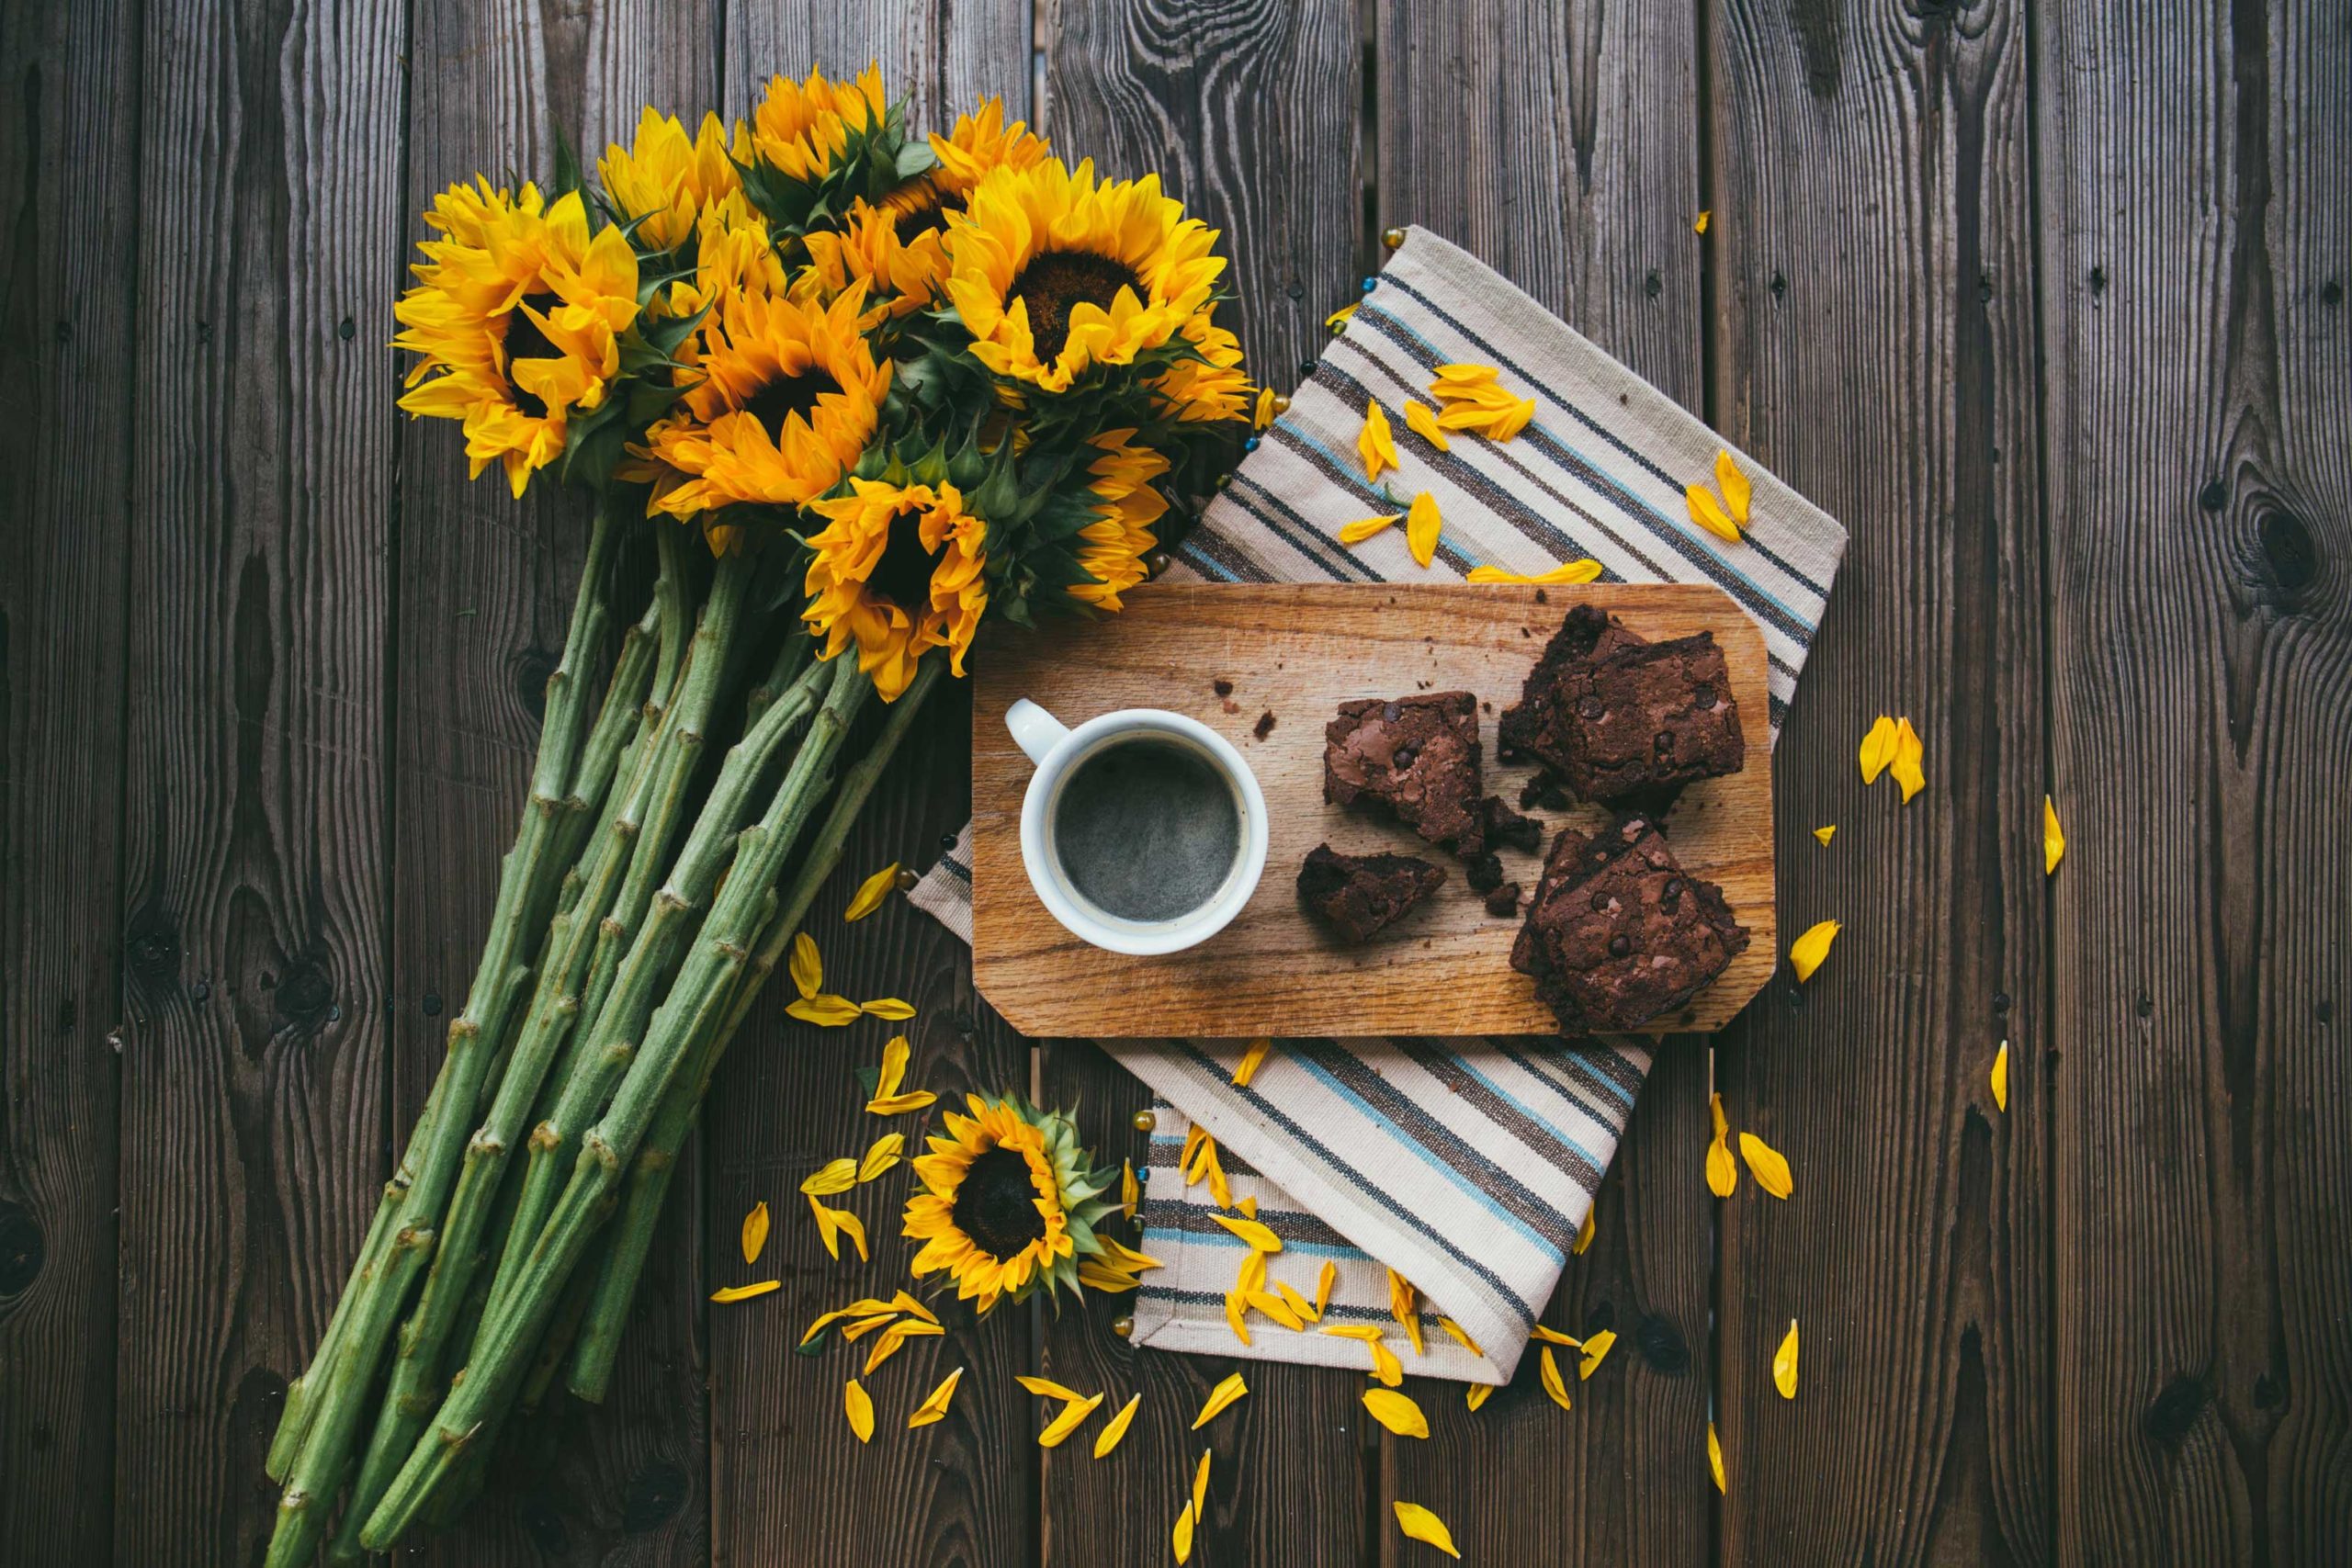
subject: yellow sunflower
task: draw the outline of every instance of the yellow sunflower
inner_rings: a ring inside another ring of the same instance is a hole
[[[888,363],[877,363],[858,325],[865,290],[855,284],[830,306],[819,307],[761,293],[729,293],[684,351],[693,385],[682,395],[678,411],[650,428],[643,454],[658,465],[651,507],[682,518],[741,502],[798,507],[832,488],[873,440],[890,375]]]
[[[803,185],[818,185],[841,166],[852,141],[883,125],[888,110],[878,65],[871,65],[853,80],[836,83],[813,69],[804,83],[779,75],[773,78],[737,141],[739,158],[745,148],[763,164]]]
[[[394,307],[402,328],[393,344],[420,355],[400,405],[413,415],[462,421],[472,476],[497,460],[519,498],[531,473],[555,461],[565,449],[569,412],[598,409],[620,370],[618,339],[639,312],[637,256],[619,229],[609,225],[591,236],[584,203],[577,192],[547,205],[536,186],[526,184],[518,195],[480,180],[442,192],[424,219],[440,236],[419,246],[428,259],[413,267],[418,281]]]
[[[1242,369],[1243,355],[1236,335],[1215,324],[1206,311],[1187,320],[1179,333],[1201,356],[1181,360],[1151,383],[1160,403],[1181,422],[1233,421],[1243,418],[1256,391]]]
[[[1035,167],[1050,154],[1048,141],[1030,131],[1023,120],[1005,125],[1003,106],[1000,98],[990,97],[972,114],[960,116],[950,135],[933,134],[928,140],[937,162],[927,179],[950,206],[959,207],[982,178],[1000,167],[1021,171]]]
[[[1100,1257],[1104,1246],[1094,1231],[1117,1207],[1116,1199],[1104,1197],[1117,1173],[1091,1171],[1073,1122],[1063,1112],[1042,1112],[1012,1098],[992,1101],[967,1095],[968,1118],[949,1112],[944,1118],[948,1136],[929,1139],[931,1153],[911,1162],[922,1187],[906,1207],[904,1235],[925,1243],[910,1266],[916,1278],[946,1271],[957,1286],[958,1299],[977,1299],[984,1314],[1002,1297],[1019,1301],[1039,1286],[1078,1290],[1078,1260]]]
[[[945,288],[973,340],[973,355],[997,374],[1060,393],[1094,365],[1123,365],[1168,344],[1205,304],[1226,262],[1212,252],[1217,234],[1162,194],[1156,175],[1136,182],[1097,182],[1091,160],[1072,171],[1050,157],[1027,169],[1001,167],[982,178],[971,192],[967,211],[951,222],[946,242],[952,266]]]
[[[741,192],[741,179],[730,155],[723,125],[716,114],[706,114],[696,133],[690,139],[677,117],[663,117],[650,106],[643,110],[632,147],[610,146],[597,165],[603,189],[615,209],[625,218],[641,220],[635,232],[640,243],[654,251],[673,251],[695,233],[705,210]]]
[[[964,675],[963,660],[986,607],[986,525],[965,510],[963,495],[952,485],[899,485],[859,479],[847,497],[812,502],[809,509],[827,519],[829,525],[808,541],[813,555],[805,583],[808,604],[802,615],[826,642],[819,657],[829,660],[854,643],[859,662],[885,701],[895,701],[910,681],[925,650],[946,648],[953,674]]]
[[[1153,526],[1166,511],[1167,502],[1151,482],[1170,469],[1169,460],[1157,450],[1134,444],[1135,429],[1120,429],[1102,433],[1091,443],[1104,451],[1090,467],[1091,491],[1098,499],[1098,521],[1080,530],[1080,563],[1096,581],[1071,585],[1068,591],[1071,598],[1114,613],[1123,607],[1120,595],[1148,576],[1143,558],[1157,545]]]
[[[904,316],[930,306],[948,267],[943,237],[936,226],[909,226],[887,205],[878,207],[854,200],[841,231],[813,231],[803,237],[809,261],[791,284],[796,297],[823,300],[836,299],[854,283],[863,283],[874,303],[866,317],[868,326],[886,319]]]

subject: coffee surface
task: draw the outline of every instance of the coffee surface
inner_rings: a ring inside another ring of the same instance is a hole
[[[1078,894],[1107,914],[1143,923],[1180,919],[1208,904],[1224,886],[1239,854],[1243,829],[1239,805],[1230,783],[1209,760],[1190,746],[1163,739],[1143,738],[1110,744],[1081,761],[1062,786],[1054,809],[1054,851],[1065,876]]]

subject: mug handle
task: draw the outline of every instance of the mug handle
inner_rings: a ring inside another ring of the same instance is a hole
[[[1014,740],[1034,765],[1042,765],[1048,754],[1071,732],[1043,707],[1025,698],[1016,700],[1008,711],[1005,722]]]

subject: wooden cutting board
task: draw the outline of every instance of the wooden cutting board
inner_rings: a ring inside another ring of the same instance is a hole
[[[1718,1030],[1770,977],[1777,960],[1765,649],[1758,631],[1723,592],[1700,585],[1148,585],[1130,593],[1124,614],[1028,634],[1004,627],[974,654],[974,962],[977,987],[1014,1027],[1032,1036],[1155,1037],[1539,1034],[1556,1032],[1554,1018],[1508,961],[1520,919],[1489,917],[1452,858],[1376,811],[1327,806],[1322,797],[1323,728],[1343,700],[1464,688],[1480,696],[1487,791],[1514,803],[1531,768],[1496,764],[1495,725],[1570,605],[1592,602],[1653,641],[1710,629],[1724,651],[1748,741],[1744,772],[1689,787],[1667,820],[1683,866],[1718,885],[1751,937],[1749,948],[1682,1012],[1655,1021],[1653,1032]],[[1026,695],[1070,726],[1119,707],[1157,707],[1196,717],[1230,739],[1252,766],[1268,803],[1271,834],[1265,874],[1246,909],[1215,938],[1182,953],[1140,959],[1094,949],[1065,931],[1036,898],[1022,864],[1018,839],[1021,804],[1032,770],[1003,725],[1009,705]],[[1449,880],[1427,903],[1359,949],[1342,946],[1300,906],[1294,881],[1305,854],[1326,840],[1340,852],[1418,853],[1449,866]],[[1603,809],[1587,807],[1540,816],[1547,829],[1605,821]],[[1540,861],[1504,847],[1506,875],[1532,890]]]

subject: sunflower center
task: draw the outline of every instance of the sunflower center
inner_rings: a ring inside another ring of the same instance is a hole
[[[1037,358],[1049,361],[1057,358],[1068,342],[1070,313],[1077,305],[1087,302],[1107,310],[1122,287],[1144,292],[1140,278],[1122,263],[1090,252],[1048,250],[1035,256],[1013,279],[1008,295],[1025,303]]]
[[[914,509],[904,509],[894,514],[884,551],[865,581],[868,594],[910,611],[928,603],[932,573],[944,553],[944,542],[938,550],[926,548],[921,537],[922,513]],[[1009,1156],[1019,1162],[1018,1155]]]
[[[765,384],[745,405],[745,412],[750,412],[780,446],[788,416],[806,417],[816,408],[820,396],[841,391],[840,384],[829,374],[813,367],[807,373],[793,377],[781,377]]]
[[[553,293],[544,292],[526,295],[508,317],[504,338],[510,386],[514,405],[531,418],[544,417],[548,410],[540,397],[513,383],[513,366],[518,359],[550,359],[562,357],[562,352],[547,336],[527,310],[545,315],[560,302]]]
[[[1011,1259],[1046,1235],[1045,1220],[1035,1206],[1037,1195],[1026,1159],[1019,1152],[999,1147],[979,1155],[970,1163],[953,1206],[954,1224],[981,1249],[999,1260]]]

